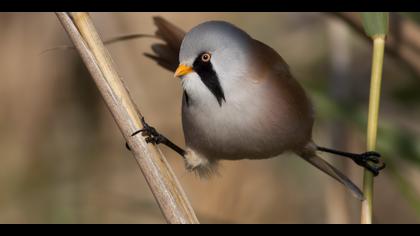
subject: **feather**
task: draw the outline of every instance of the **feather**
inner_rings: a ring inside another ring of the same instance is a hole
[[[355,197],[361,201],[364,200],[363,192],[347,177],[342,173],[326,161],[320,157],[316,155],[314,151],[310,151],[308,152],[300,153],[299,156],[314,166],[321,170],[341,183],[348,189],[352,192]]]
[[[182,40],[185,36],[185,32],[176,26],[161,17],[157,16],[153,18],[154,22],[157,27],[157,31],[155,33],[156,37],[164,41],[164,43],[156,43],[151,46],[152,50],[154,54],[145,53],[144,55],[158,63],[162,67],[173,72],[175,71],[179,63],[179,58],[178,58]]]

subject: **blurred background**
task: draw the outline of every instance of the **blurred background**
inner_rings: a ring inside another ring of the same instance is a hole
[[[61,45],[72,45],[54,13],[0,13],[0,20],[0,134],[0,223],[166,223],[132,155],[125,147],[125,142],[80,58],[74,50],[57,50],[41,54],[46,49]],[[325,13],[92,13],[93,20],[103,39],[134,33],[153,33],[155,29],[151,16],[161,15],[186,31],[205,20],[225,20],[233,23],[246,31],[253,37],[269,45],[282,55],[313,101],[316,112],[314,139],[321,145],[356,152],[364,152],[371,59],[371,44],[337,15]],[[183,161],[172,151],[165,147],[161,147],[190,199],[201,223],[359,223],[360,203],[338,183],[295,156],[286,154],[269,160],[222,161],[221,174],[208,180],[203,180],[185,170]],[[378,150],[384,157],[388,166],[375,180],[374,215],[375,223],[420,223],[420,56],[420,47],[405,44],[404,37],[419,34],[420,28],[416,25],[420,14],[393,13],[400,20],[391,22],[391,30],[395,35],[394,47],[409,56],[402,58],[392,54],[385,58],[378,139]],[[178,144],[184,145],[181,123],[181,99],[182,91],[179,81],[170,73],[142,55],[150,51],[150,45],[157,40],[148,38],[126,41],[107,46],[136,103],[150,124]],[[350,161],[323,155],[346,173],[361,187],[363,170]],[[405,60],[411,60],[409,67]]]

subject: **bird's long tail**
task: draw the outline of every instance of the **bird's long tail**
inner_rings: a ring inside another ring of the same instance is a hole
[[[313,148],[309,148],[303,152],[299,152],[298,155],[305,160],[322,171],[335,179],[344,185],[348,189],[352,192],[354,196],[360,200],[364,200],[363,192],[346,176],[341,172],[326,161],[320,157],[318,156]]]

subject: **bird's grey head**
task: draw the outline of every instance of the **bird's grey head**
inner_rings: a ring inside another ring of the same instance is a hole
[[[248,52],[253,40],[246,32],[229,23],[221,21],[210,21],[201,24],[195,27],[187,33],[182,42],[179,57],[180,65],[176,72],[176,76],[181,77],[183,86],[187,94],[192,94],[198,96],[205,96],[211,94],[213,99],[215,98],[221,107],[226,100],[226,92],[231,86],[235,86],[235,80],[238,80],[245,72],[249,58]]]

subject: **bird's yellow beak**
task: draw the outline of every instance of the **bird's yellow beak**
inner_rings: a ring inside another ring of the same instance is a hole
[[[174,76],[175,77],[179,77],[187,74],[193,71],[193,68],[189,66],[182,64],[180,64],[176,70]]]

